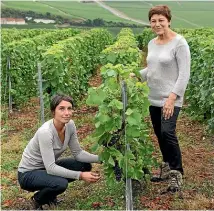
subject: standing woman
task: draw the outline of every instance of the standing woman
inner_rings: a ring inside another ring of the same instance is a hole
[[[161,167],[160,176],[157,181],[162,181],[170,178],[169,182],[168,191],[172,191],[174,192],[180,190],[182,185],[182,176],[184,172],[183,170],[181,153],[177,137],[176,136],[176,122],[183,103],[183,99],[190,75],[190,52],[189,47],[184,37],[171,30],[170,26],[171,24],[171,12],[168,6],[162,5],[151,7],[148,15],[151,27],[151,28],[157,37],[151,40],[148,45],[147,66],[146,68],[140,71],[141,76],[143,81],[147,81],[148,86],[150,90],[149,94],[149,98],[151,105],[149,108],[154,131],[158,139],[160,149],[162,154],[163,160]]]
[[[91,171],[92,167],[90,163],[98,162],[98,156],[89,153],[81,149],[78,141],[76,129],[74,122],[71,119],[72,113],[73,101],[71,97],[63,95],[57,95],[52,98],[50,105],[50,108],[54,118],[46,122],[39,128],[24,150],[18,169],[18,180],[22,189],[29,191],[37,191],[31,199],[34,209],[42,209],[43,204],[57,203],[57,196],[66,190],[69,182],[76,180],[83,180],[87,182],[96,182],[100,177]],[[68,146],[74,158],[68,158],[58,159],[66,149]]]

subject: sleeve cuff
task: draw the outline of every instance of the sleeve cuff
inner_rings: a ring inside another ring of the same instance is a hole
[[[141,76],[142,81],[146,81],[147,79],[147,68],[145,68],[139,71],[139,72]]]

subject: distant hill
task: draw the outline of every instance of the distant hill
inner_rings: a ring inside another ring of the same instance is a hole
[[[34,28],[34,23],[35,25],[34,19],[43,19],[54,20],[58,27],[63,26],[70,26],[97,27],[129,27],[136,28],[145,26],[145,24],[140,23],[129,20],[124,20],[123,18],[117,17],[113,14],[105,9],[101,7],[95,2],[89,2],[85,3],[81,2],[47,2],[43,1],[19,2],[12,2],[4,1],[2,5],[2,10],[1,17],[8,18],[25,18],[28,24],[27,28]],[[3,27],[10,27],[7,25],[3,25]],[[27,26],[21,26],[24,28]],[[36,23],[35,27],[37,27]]]
[[[125,20],[121,18],[117,17],[98,5],[97,3],[84,3],[72,1],[72,2],[55,1],[49,2],[51,1],[29,1],[25,2],[19,1],[3,1],[2,9],[3,8],[11,8],[20,10],[25,11],[33,11],[37,13],[41,13],[44,14],[48,12],[54,15],[58,15],[66,18],[70,20],[73,18],[78,19],[92,19],[101,18],[107,21],[122,22],[124,22],[133,23],[133,22]]]
[[[207,27],[214,27],[214,1],[184,1],[186,0],[178,1],[147,1],[141,0],[139,1],[105,1],[106,4],[120,11],[125,13],[127,15],[137,19],[148,20],[148,12],[151,7],[155,5],[165,4],[169,6],[172,12],[172,27],[184,28]]]
[[[214,27],[214,2],[212,1],[157,1],[145,1],[104,1],[105,4],[115,9],[129,17],[147,22],[148,22],[148,12],[151,6],[159,4],[167,4],[171,8],[173,17],[172,22],[172,27],[183,28],[208,27]],[[29,1],[25,2],[15,1],[3,1],[1,6],[4,8],[10,8],[17,9],[23,11],[32,11],[36,13],[40,13],[44,14],[48,13],[66,18],[69,20],[75,19],[76,21],[81,20],[93,19],[100,18],[106,21],[118,22],[131,23],[135,23],[130,20],[123,19],[113,14],[109,11],[100,6],[96,3],[92,1],[86,3],[77,1]]]

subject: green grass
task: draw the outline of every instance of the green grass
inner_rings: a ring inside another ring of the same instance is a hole
[[[55,8],[51,8],[46,5],[39,2],[27,1],[3,1],[2,9],[3,8],[11,8],[20,10],[24,11],[28,11],[30,10],[35,12],[44,14],[48,12],[55,15],[59,15],[64,17],[67,18],[71,18],[73,17],[69,14],[66,15],[61,12]]]
[[[214,197],[214,185],[213,181],[206,180],[208,181],[204,181],[201,185],[200,190],[201,188],[201,193],[205,195],[206,197],[211,198],[212,198],[213,195]]]
[[[107,1],[106,4],[114,8],[119,10],[119,11],[123,12],[127,15],[133,18],[139,19],[143,21],[149,22],[148,19],[148,11],[150,7],[149,5],[139,1],[135,2],[136,1],[130,2],[124,2],[118,1],[120,2]]]
[[[124,210],[125,208],[125,187],[124,182],[116,183],[118,182],[115,183],[113,187],[109,187],[105,184],[104,177],[103,180],[98,182],[94,184],[87,184],[83,182],[75,182],[70,184],[66,195],[68,197],[65,202],[61,205],[60,204],[60,209],[64,209],[64,210],[68,209],[83,210],[95,210],[99,209],[108,210]],[[114,203],[108,203],[108,201],[112,201]],[[70,201],[70,208],[68,205]],[[100,206],[96,207],[96,204]]]
[[[4,1],[2,7],[3,8],[10,8],[28,11],[30,10],[39,13],[43,13],[50,12],[51,14],[58,15],[65,17],[69,19],[75,18],[84,19],[92,19],[101,18],[107,21],[122,22],[133,23],[133,22],[125,20],[114,15],[97,4],[95,3],[83,3],[72,1],[73,2],[57,1],[51,1],[33,2],[29,2],[17,1],[19,2],[11,1]]]
[[[131,23],[133,22],[127,21],[112,14],[108,11],[101,7],[96,3],[83,3],[72,1],[74,2],[65,2],[49,1],[44,3],[47,4],[51,6],[59,9],[65,12],[73,15],[74,17],[88,19],[92,19],[101,18],[108,21],[121,22],[127,22]]]
[[[148,12],[152,5],[165,4],[169,6],[172,11],[173,18],[172,19],[172,27],[181,28],[209,27],[214,27],[214,2],[206,1],[152,1],[106,1],[105,3],[110,6],[120,11],[133,18],[148,22]],[[73,18],[76,19],[90,19],[101,18],[107,21],[134,23],[135,22],[130,21],[117,17],[95,3],[82,3],[75,1],[44,1],[40,2],[24,1],[3,1],[2,9],[5,7],[23,10],[31,10],[39,13],[43,13],[50,12],[51,14],[60,15],[69,19]]]
[[[129,16],[135,18],[140,19],[146,21],[148,21],[148,12],[152,5],[156,5],[165,4],[169,6],[172,12],[173,17],[172,20],[172,27],[176,27],[195,28],[196,26],[192,24],[196,24],[202,27],[214,27],[214,21],[213,23],[214,15],[214,2],[209,2],[203,1],[197,2],[199,1],[192,2],[194,1],[183,1],[178,3],[173,1],[155,1],[148,1],[144,2],[142,1],[134,2],[128,1],[130,2],[115,2],[111,1],[106,3],[108,4],[108,5],[117,9],[123,12]]]

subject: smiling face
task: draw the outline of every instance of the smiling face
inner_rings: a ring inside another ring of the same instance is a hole
[[[156,14],[152,15],[152,16],[150,20],[150,24],[153,31],[154,32],[158,35],[162,35],[168,32],[169,28],[171,22],[169,21],[168,20],[165,16]]]
[[[72,114],[72,104],[69,102],[62,100],[59,104],[55,109],[54,114],[54,120],[59,123],[65,124],[69,122],[71,118]]]

